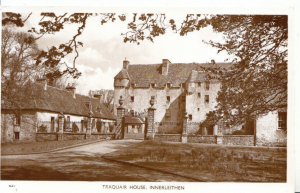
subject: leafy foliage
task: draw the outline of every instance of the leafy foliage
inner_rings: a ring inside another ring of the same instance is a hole
[[[78,25],[77,31],[70,40],[57,46],[52,46],[49,50],[41,52],[36,59],[36,64],[41,64],[52,68],[56,66],[69,54],[75,53],[72,67],[68,67],[63,71],[58,70],[49,75],[54,77],[64,74],[68,74],[77,79],[81,73],[75,68],[76,60],[79,56],[78,47],[84,44],[78,41],[78,37],[82,34],[87,22],[90,17],[98,17],[101,25],[118,20],[121,22],[126,22],[128,30],[121,34],[125,43],[134,43],[139,44],[143,41],[147,40],[153,42],[156,37],[165,35],[167,30],[178,33],[181,37],[200,30],[206,27],[211,26],[214,31],[223,34],[224,42],[214,42],[210,41],[205,43],[217,48],[219,52],[226,51],[233,59],[226,60],[234,65],[228,70],[211,68],[207,71],[214,73],[214,77],[218,77],[222,83],[222,88],[218,97],[218,105],[216,111],[208,116],[210,120],[216,122],[221,119],[226,120],[226,124],[231,125],[239,124],[248,119],[270,111],[286,108],[287,104],[287,46],[288,32],[287,15],[229,15],[187,14],[181,23],[179,23],[173,19],[167,19],[166,14],[142,13],[133,13],[131,17],[125,14],[105,13],[77,13],[57,15],[54,13],[41,13],[41,19],[37,27],[29,30],[37,39],[46,34],[54,34],[64,29],[64,25]],[[3,13],[2,25],[14,24],[19,27],[24,26],[24,22],[29,18],[22,19],[21,15],[17,13]]]

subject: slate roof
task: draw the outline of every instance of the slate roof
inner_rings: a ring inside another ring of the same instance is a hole
[[[124,123],[127,124],[143,124],[144,122],[140,119],[142,118],[131,116],[125,116],[124,119]]]
[[[86,104],[89,103],[91,104],[91,111],[93,117],[101,118],[113,120],[115,117],[107,108],[103,103],[100,103],[100,99],[88,97],[83,95],[77,94],[75,98],[73,97],[73,93],[64,89],[61,89],[50,86],[47,86],[47,90],[44,90],[44,85],[39,83],[32,84],[32,93],[28,97],[24,97],[24,100],[18,104],[19,108],[23,110],[27,110],[46,111],[68,114],[83,116],[89,116],[90,110]],[[1,109],[6,110],[13,110],[14,108],[10,106],[4,101],[1,106]]]
[[[115,79],[120,78],[121,74],[125,74],[124,70],[128,72],[130,82],[135,84],[135,87],[149,87],[150,83],[155,83],[157,87],[165,87],[166,83],[171,83],[173,87],[180,87],[181,84],[186,82],[190,75],[192,70],[197,71],[203,71],[203,68],[209,67],[218,68],[228,68],[232,65],[228,63],[218,63],[214,64],[208,63],[170,63],[169,66],[168,75],[165,76],[161,74],[161,68],[162,64],[136,64],[132,65],[132,64],[128,66],[128,70],[122,69],[115,77]]]

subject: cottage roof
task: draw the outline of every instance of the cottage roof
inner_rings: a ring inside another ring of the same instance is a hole
[[[152,83],[156,84],[157,87],[164,87],[168,83],[172,83],[172,86],[176,87],[180,87],[181,84],[186,82],[190,75],[192,71],[203,71],[205,67],[222,68],[228,68],[232,65],[228,63],[218,63],[214,64],[208,63],[169,63],[168,75],[161,75],[161,68],[162,64],[136,64],[128,66],[128,70],[122,69],[119,74],[115,78],[115,79],[119,78],[121,72],[127,71],[131,82],[134,83],[136,87],[148,87]],[[194,73],[197,75],[196,80],[199,73]]]
[[[124,123],[127,124],[143,124],[144,123],[141,119],[141,118],[133,116],[125,116],[124,119]]]
[[[31,92],[25,97],[23,97],[21,102],[18,102],[18,109],[28,110],[47,111],[60,113],[77,115],[84,116],[89,116],[90,111],[93,117],[115,120],[115,117],[108,109],[103,103],[100,103],[100,99],[90,97],[78,94],[75,95],[75,99],[73,96],[73,93],[64,89],[56,88],[48,85],[46,90],[44,90],[44,85],[39,83],[35,83],[30,86]],[[3,109],[11,110],[16,109],[16,105],[10,105],[4,101],[1,107]],[[89,110],[89,103],[91,108]]]

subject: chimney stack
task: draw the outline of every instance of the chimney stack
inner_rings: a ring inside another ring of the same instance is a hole
[[[172,63],[167,59],[163,59],[162,62],[161,74],[165,76],[168,75],[169,65]]]
[[[97,99],[98,99],[99,103],[101,103],[102,94],[98,91],[94,93],[93,92],[93,97]]]
[[[128,70],[129,62],[125,57],[125,60],[123,62],[123,69],[124,69]]]
[[[44,90],[47,90],[47,78],[46,80],[45,76],[41,76],[37,78],[36,81],[37,82],[43,85]]]
[[[72,93],[74,99],[75,97],[76,99],[76,89],[74,85],[75,84],[71,84],[69,83],[66,88],[66,90]]]

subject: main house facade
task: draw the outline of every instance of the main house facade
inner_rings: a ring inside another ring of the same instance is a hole
[[[163,59],[161,64],[144,64],[130,65],[128,60],[123,60],[123,67],[120,71],[114,78],[114,113],[117,114],[118,101],[121,97],[124,102],[124,107],[129,110],[146,116],[148,107],[148,102],[151,98],[154,99],[155,114],[154,119],[154,127],[156,135],[165,134],[182,134],[184,119],[188,118],[189,123],[186,131],[188,135],[200,135],[204,136],[217,135],[229,135],[233,132],[242,128],[242,126],[229,129],[221,128],[217,125],[211,128],[200,128],[201,122],[205,120],[207,113],[214,110],[217,104],[216,99],[221,86],[220,81],[209,78],[204,69],[207,67],[226,68],[230,68],[231,65],[227,63],[215,63],[214,61],[205,64],[189,63],[177,63],[173,64],[167,59]],[[279,112],[275,111],[258,117],[253,123],[253,129],[255,137],[254,141],[255,145],[278,145],[282,146],[286,145],[286,137],[287,121],[286,110]]]
[[[100,103],[100,95],[95,95],[91,97],[77,94],[75,92],[76,90],[74,86],[69,85],[64,89],[57,88],[47,85],[46,79],[40,79],[39,82],[33,84],[31,88],[32,94],[26,97],[18,104],[18,108],[13,105],[9,105],[3,96],[1,107],[1,143],[18,142],[27,142],[39,140],[62,140],[63,133],[71,135],[65,135],[65,138],[74,139],[83,139],[92,134],[109,134],[114,132],[115,118],[113,114],[108,110],[104,104]]]

